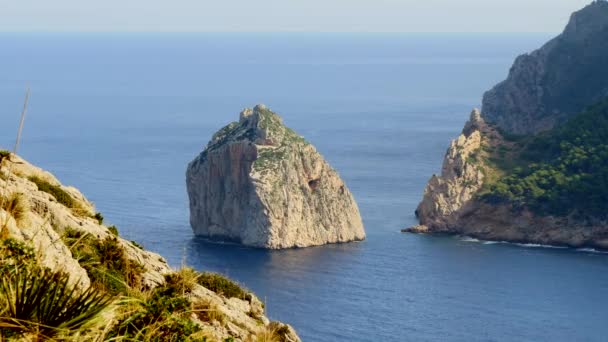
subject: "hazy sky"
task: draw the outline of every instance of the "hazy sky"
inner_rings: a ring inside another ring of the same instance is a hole
[[[588,4],[592,0],[212,0],[0,0],[0,31],[233,31],[243,31],[386,32],[557,32],[562,30],[572,12]]]

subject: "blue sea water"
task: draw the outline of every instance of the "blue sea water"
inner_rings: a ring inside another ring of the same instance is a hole
[[[467,238],[419,236],[399,233],[399,229],[415,223],[413,212],[429,177],[438,172],[448,142],[459,133],[472,107],[478,106],[482,93],[505,76],[515,56],[539,46],[549,35],[527,34],[77,34],[0,34],[0,146],[12,147],[26,83],[33,89],[20,152],[28,160],[54,173],[65,183],[79,187],[122,234],[165,256],[174,267],[186,262],[198,269],[224,272],[256,292],[265,301],[271,318],[291,323],[305,341],[605,341],[608,337],[608,255],[582,251],[480,242]],[[216,129],[237,118],[240,109],[263,102],[282,115],[286,123],[311,141],[340,173],[359,203],[368,236],[365,242],[280,251],[266,251],[204,242],[193,237],[189,225],[184,177],[186,164],[199,153]]]

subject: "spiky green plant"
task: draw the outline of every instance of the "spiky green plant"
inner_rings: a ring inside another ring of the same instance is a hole
[[[14,272],[8,272],[2,275],[0,283],[0,301],[5,305],[0,311],[0,327],[15,334],[26,335],[33,335],[39,340],[51,339],[55,336],[86,327],[105,309],[109,306],[113,299],[107,295],[91,288],[82,291],[74,288],[70,283],[69,275],[64,273],[52,271],[38,267],[17,267]]]

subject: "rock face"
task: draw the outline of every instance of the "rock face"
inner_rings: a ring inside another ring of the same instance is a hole
[[[31,209],[27,214],[23,223],[19,224],[0,208],[0,218],[6,219],[0,223],[7,222],[4,233],[12,238],[32,245],[37,250],[43,251],[40,255],[40,262],[45,266],[55,270],[62,270],[69,274],[82,286],[88,286],[89,280],[87,273],[72,256],[71,252],[63,242],[61,236],[67,228],[102,239],[112,235],[107,228],[92,217],[95,213],[94,207],[76,188],[63,186],[52,174],[30,164],[16,155],[11,155],[9,159],[3,160],[0,164],[0,172],[4,179],[0,178],[1,196],[5,199],[11,194],[18,193],[22,194]],[[119,237],[117,241],[124,249],[128,257],[144,267],[143,284],[149,287],[155,286],[163,281],[163,274],[171,270],[166,262],[160,255],[143,250],[135,246],[130,242]],[[58,202],[53,195],[39,189],[31,179],[35,177],[60,188],[69,194],[78,209],[69,208]],[[7,174],[10,167],[11,173]]]
[[[505,146],[509,144],[492,125],[488,125],[478,111],[474,110],[461,135],[451,143],[445,156],[441,176],[433,175],[426,186],[423,198],[416,211],[420,224],[403,230],[403,232],[460,234],[486,240],[578,247],[590,247],[608,249],[608,222],[596,221],[591,222],[570,217],[538,216],[528,210],[516,211],[510,204],[489,204],[480,199],[479,194],[483,187],[491,167],[483,163],[488,157],[486,150],[499,146]]]
[[[573,14],[569,23],[562,34],[550,41],[538,50],[518,57],[510,70],[508,78],[484,94],[482,112],[486,121],[499,127],[506,132],[516,134],[530,134],[550,129],[608,94],[608,86],[605,81],[608,77],[608,68],[605,67],[608,62],[608,3],[602,0],[594,2],[583,9]]]
[[[195,234],[206,238],[232,241],[255,247],[273,249],[300,247],[361,240],[366,237],[357,205],[351,193],[337,173],[310,144],[292,130],[284,126],[280,117],[261,104],[252,109],[246,109],[241,113],[239,122],[233,122],[215,133],[203,152],[188,165],[186,176],[188,193],[190,201],[190,222]]]
[[[476,164],[476,158],[480,150],[482,142],[482,130],[489,130],[478,110],[473,110],[470,119],[465,126],[461,135],[451,143],[445,156],[440,176],[433,175],[427,184],[422,201],[417,208],[416,213],[422,225],[432,226],[435,231],[449,230],[454,216],[458,215],[461,208],[471,200],[483,184],[484,174]]]
[[[535,214],[527,209],[517,208],[508,203],[490,203],[481,199],[485,185],[504,175],[491,159],[506,159],[500,152],[512,150],[514,141],[504,138],[508,135],[532,135],[557,127],[569,118],[608,95],[608,3],[604,1],[595,1],[583,9],[573,14],[569,23],[562,34],[532,53],[518,57],[510,71],[509,77],[484,95],[482,112],[474,111],[460,136],[452,142],[445,156],[440,176],[433,175],[426,186],[423,198],[416,211],[420,224],[402,231],[421,233],[446,233],[467,235],[481,239],[571,246],[608,248],[608,223],[595,219],[578,219],[572,215],[565,217]]]
[[[113,233],[105,226],[92,217],[95,211],[91,203],[75,188],[62,185],[52,174],[30,164],[12,153],[9,158],[0,158],[0,197],[4,199],[0,208],[0,242],[9,237],[33,248],[40,264],[56,271],[61,271],[69,274],[73,284],[81,288],[89,287],[91,281],[86,271],[71,253],[70,248],[61,238],[67,228],[74,230],[100,240],[110,237],[115,238],[126,253],[127,257],[143,268],[142,285],[146,288],[150,289],[165,283],[165,275],[174,272],[160,255],[142,249]],[[206,341],[224,341],[228,339],[238,342],[248,341],[269,340],[271,335],[282,341],[299,342],[299,337],[291,326],[278,322],[272,322],[265,316],[263,303],[253,294],[249,294],[247,299],[229,298],[220,293],[214,292],[196,283],[188,299],[212,304],[223,317],[220,321],[202,321],[193,315],[192,322],[200,326],[206,337]],[[29,209],[24,217],[17,222],[12,214],[3,209],[10,194],[21,193]],[[74,205],[70,208],[61,203],[51,194],[42,190],[31,180],[35,177],[42,180],[67,192],[74,201]],[[114,319],[115,310],[107,317],[108,321]]]

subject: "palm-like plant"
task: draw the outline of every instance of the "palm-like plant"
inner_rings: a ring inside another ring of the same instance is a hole
[[[77,290],[70,284],[69,275],[59,272],[55,272],[37,267],[17,267],[15,271],[3,275],[0,284],[0,301],[4,307],[0,312],[0,327],[18,334],[33,334],[39,338],[48,339],[63,333],[67,333],[85,327],[95,319],[111,303],[112,298],[91,288],[81,291]]]

